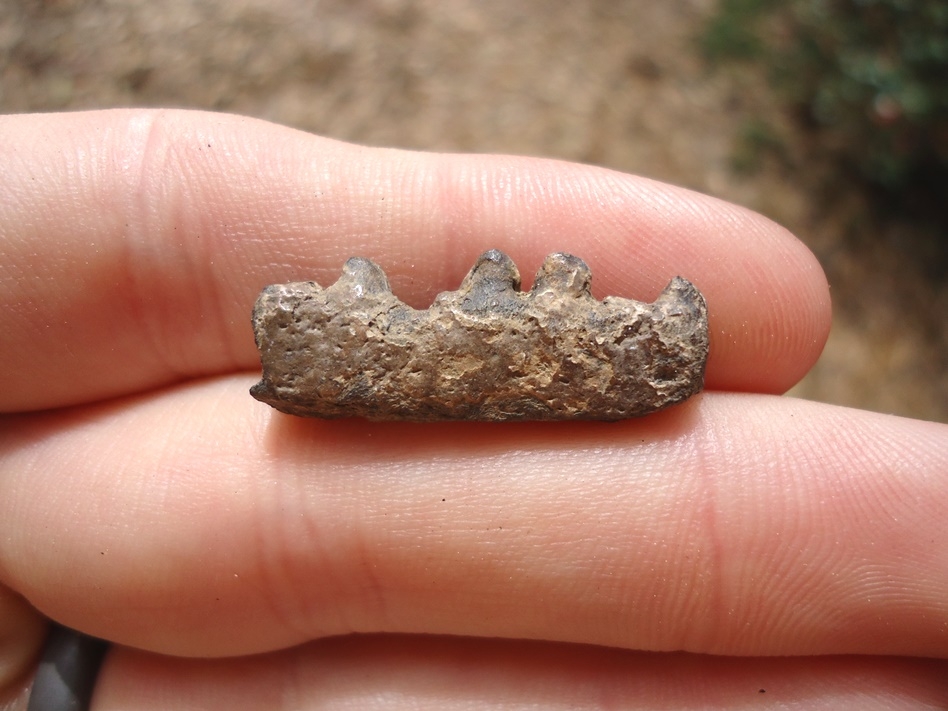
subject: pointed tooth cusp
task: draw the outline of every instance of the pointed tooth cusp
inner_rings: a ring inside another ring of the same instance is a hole
[[[566,253],[555,253],[548,256],[537,273],[532,291],[536,294],[546,293],[550,292],[578,297],[590,296],[591,272],[588,266],[582,259]]]
[[[521,280],[519,272],[513,261],[505,254],[497,250],[491,250],[481,255],[463,281],[455,296],[460,299],[462,310],[472,312],[496,310],[509,310],[518,300]]]
[[[506,254],[495,249],[484,253],[477,260],[463,281],[460,289],[479,289],[487,286],[492,292],[498,288],[509,288],[514,291],[519,290],[521,281],[519,272],[515,264]]]
[[[692,319],[699,320],[707,318],[707,307],[703,296],[691,282],[679,276],[675,276],[668,284],[652,304],[653,313],[663,313],[669,316],[686,316]]]
[[[656,304],[680,299],[682,295],[689,294],[697,291],[695,287],[687,280],[679,276],[675,276],[669,282],[654,302]]]
[[[462,282],[457,292],[472,295],[479,295],[483,297],[508,291],[512,293],[519,291],[521,282],[519,272],[513,261],[505,254],[497,250],[490,250],[479,257]]]
[[[343,268],[342,274],[334,287],[348,289],[358,297],[366,295],[391,293],[391,289],[384,271],[376,264],[368,259],[360,257],[354,257],[347,260]]]

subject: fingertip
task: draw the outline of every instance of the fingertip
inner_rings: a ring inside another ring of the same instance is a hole
[[[733,239],[752,243],[745,248],[751,255],[734,254],[735,263],[717,271],[711,283],[703,288],[709,304],[711,348],[707,377],[708,387],[719,390],[781,394],[793,387],[812,367],[821,355],[830,332],[832,312],[829,286],[824,271],[813,253],[789,231],[759,215],[748,212],[745,221],[747,232],[734,234]]]
[[[24,709],[31,683],[30,678],[39,657],[41,647],[46,636],[47,622],[27,601],[0,583],[0,708],[20,708],[17,703],[21,702]]]

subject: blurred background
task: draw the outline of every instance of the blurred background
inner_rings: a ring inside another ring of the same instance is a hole
[[[792,392],[797,396],[948,423],[948,42],[948,2],[930,0],[296,0],[0,0],[0,110],[6,113],[128,106],[188,107],[242,113],[359,143],[444,151],[506,152],[559,158],[601,165],[689,187],[755,209],[789,228],[815,251],[830,279],[835,321],[828,346],[813,372]]]

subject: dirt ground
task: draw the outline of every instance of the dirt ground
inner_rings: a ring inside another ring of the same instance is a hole
[[[682,185],[748,206],[787,226],[812,248],[829,274],[834,302],[834,329],[821,361],[792,395],[948,423],[948,287],[905,225],[877,226],[858,193],[838,183],[829,187],[804,138],[777,107],[761,76],[752,68],[713,72],[699,57],[695,39],[716,0],[584,0],[569,3],[532,0],[131,0],[0,0],[0,110],[6,112],[132,106],[180,106],[242,113],[365,144],[452,151],[503,152],[555,157],[597,164]],[[732,164],[741,134],[754,121],[769,124],[784,143],[783,158],[753,155],[757,172],[736,172]]]

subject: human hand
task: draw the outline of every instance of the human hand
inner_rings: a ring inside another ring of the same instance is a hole
[[[741,208],[659,183],[590,167],[527,158],[431,155],[351,146],[245,118],[190,112],[116,111],[0,118],[0,360],[0,634],[0,707],[22,708],[47,618],[115,642],[99,677],[93,709],[317,709],[728,708],[741,704],[810,708],[933,708],[948,701],[948,427],[779,397],[817,360],[829,327],[830,309],[825,277],[809,251],[784,230]],[[712,339],[705,394],[655,416],[619,423],[431,424],[299,420],[278,414],[247,395],[259,364],[249,324],[250,306],[267,283],[306,279],[332,284],[347,256],[362,255],[382,265],[401,299],[422,308],[441,290],[454,289],[479,253],[494,246],[509,254],[527,277],[550,251],[571,251],[591,264],[594,293],[652,300],[675,273],[694,281],[708,300]]]

